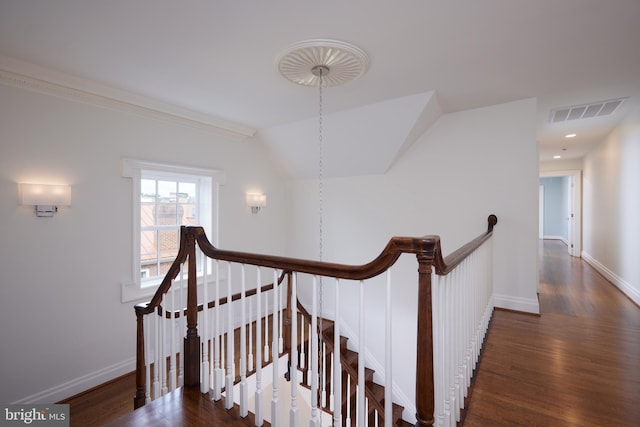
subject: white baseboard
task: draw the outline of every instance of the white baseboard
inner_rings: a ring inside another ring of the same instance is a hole
[[[540,314],[539,304],[539,300],[535,299],[516,297],[506,295],[494,294],[494,307],[499,308],[536,314]]]
[[[131,358],[72,380],[18,400],[11,404],[45,404],[58,402],[80,393],[135,370],[135,358]],[[132,389],[132,398],[135,393]]]
[[[622,292],[633,301],[640,306],[640,290],[636,289],[629,283],[608,268],[585,251],[582,251],[582,258],[590,265],[601,274]]]
[[[563,242],[564,244],[568,246],[569,243],[568,242],[567,238],[560,236],[548,235],[550,236],[545,235],[544,237],[543,235],[543,239],[548,240],[559,240]]]

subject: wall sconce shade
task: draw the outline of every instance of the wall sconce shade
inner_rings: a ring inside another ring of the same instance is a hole
[[[261,208],[266,207],[266,195],[259,193],[246,193],[246,200],[247,206],[251,208],[252,213],[255,214],[259,212]]]
[[[35,206],[35,212],[38,217],[50,217],[56,212],[58,206],[70,206],[71,202],[71,187],[67,185],[24,184],[20,184],[20,204],[24,206]]]

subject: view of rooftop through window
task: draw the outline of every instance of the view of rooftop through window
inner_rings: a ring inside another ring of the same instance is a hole
[[[141,222],[140,251],[140,274],[142,280],[163,277],[177,254],[179,246],[179,231],[181,225],[196,225],[198,185],[196,181],[158,179],[152,178],[141,178],[140,216]]]

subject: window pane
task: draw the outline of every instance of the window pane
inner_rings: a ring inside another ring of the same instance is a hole
[[[179,193],[178,201],[179,205],[178,212],[178,220],[180,225],[196,225],[196,206],[197,200],[196,196],[197,192],[197,188],[196,183],[188,182],[190,183],[183,182],[179,182]]]
[[[155,225],[155,216],[156,190],[156,181],[148,179],[141,179],[141,213],[140,217],[141,221],[141,227],[149,227]]]
[[[172,262],[178,252],[179,244],[179,234],[178,230],[159,230],[159,244],[158,246],[160,259],[164,261],[166,258],[170,258]]]
[[[147,277],[153,276],[157,270],[156,266],[157,262],[157,231],[141,231],[140,248],[140,259],[141,277],[143,274]]]
[[[177,225],[176,192],[177,194],[177,183],[168,181],[158,181],[158,202],[156,214],[158,225]]]

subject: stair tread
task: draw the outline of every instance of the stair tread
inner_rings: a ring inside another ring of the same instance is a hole
[[[385,391],[384,386],[378,384],[373,381],[375,371],[365,366],[365,383],[366,393],[369,400],[369,412],[371,416],[376,410],[384,412],[385,398]],[[357,352],[347,348],[348,338],[340,335],[340,358],[344,369],[348,370],[353,382],[357,382],[359,358]],[[334,337],[334,322],[327,319],[322,319],[322,338],[327,345],[328,354],[333,353]],[[405,427],[412,425],[402,419],[403,406],[392,402],[392,424]],[[346,389],[346,376],[343,376],[342,393],[342,405],[345,406],[347,401],[355,399],[356,387],[350,387],[350,396],[347,396]]]

